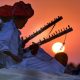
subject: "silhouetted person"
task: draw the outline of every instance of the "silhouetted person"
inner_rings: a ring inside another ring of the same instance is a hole
[[[11,67],[11,65],[13,69],[13,67],[18,67],[19,69],[19,66],[22,70],[24,68],[29,69],[27,68],[32,69],[34,69],[46,72],[53,73],[64,73],[65,67],[67,63],[67,59],[68,59],[66,54],[64,53],[62,53],[56,54],[54,58],[53,58],[49,55],[35,43],[29,47],[30,52],[26,52],[26,58],[22,60],[21,54],[23,54],[23,48],[21,47],[22,45],[22,40],[20,38],[20,34],[21,34],[19,30],[17,29],[22,29],[28,20],[28,19],[32,17],[34,13],[34,11],[31,6],[30,4],[26,4],[22,1],[18,2],[17,2],[12,6],[8,6],[8,5],[0,7],[0,17],[1,23],[2,27],[1,25],[0,38],[0,63],[2,66],[3,67]],[[14,66],[12,66],[13,64]],[[17,64],[18,63],[20,64]]]
[[[3,67],[7,67],[13,65],[22,61],[22,57],[18,55],[20,54],[24,51],[21,49],[22,44],[22,40],[20,38],[21,33],[20,32],[18,29],[22,29],[28,20],[28,19],[32,17],[34,13],[34,11],[31,6],[30,4],[26,4],[22,1],[18,1],[20,2],[17,2],[12,6],[7,5],[0,7],[0,25],[1,23],[0,29],[1,27],[0,36],[0,63]]]

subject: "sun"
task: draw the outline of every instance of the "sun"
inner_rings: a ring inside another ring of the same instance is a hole
[[[60,52],[64,52],[65,48],[66,47],[62,44],[64,43],[58,42],[54,43],[52,46],[52,50],[55,54]]]

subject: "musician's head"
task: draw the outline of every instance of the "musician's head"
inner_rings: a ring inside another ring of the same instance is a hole
[[[68,61],[68,57],[66,53],[64,52],[60,52],[55,55],[55,59],[64,66],[66,66]]]
[[[27,21],[28,21],[28,19],[32,17],[34,13],[34,11],[31,6],[30,4],[26,4],[22,1],[18,2],[17,2],[13,5],[13,9],[12,13],[14,21],[17,27],[17,28],[22,29]]]
[[[28,19],[32,17],[34,13],[34,11],[31,6],[31,5],[27,3],[26,5],[23,1],[21,1],[14,3],[14,5],[13,6],[7,5],[0,7],[0,18],[5,22],[10,21],[8,20],[13,19],[17,27],[17,28],[22,29],[27,21],[28,21]]]

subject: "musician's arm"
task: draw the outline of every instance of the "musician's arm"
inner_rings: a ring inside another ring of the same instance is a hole
[[[29,48],[31,51],[32,55],[34,55],[34,56],[38,53],[39,45],[38,44],[33,42],[32,45],[29,46]]]
[[[31,45],[28,47],[23,49],[24,53],[24,54],[28,52],[29,51],[31,51],[32,55],[34,55],[34,56],[38,53],[39,45],[38,44],[33,42],[32,45]]]

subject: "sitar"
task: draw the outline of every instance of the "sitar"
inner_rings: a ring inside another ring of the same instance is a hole
[[[26,43],[28,42],[35,37],[47,29],[53,25],[54,25],[59,22],[59,21],[63,19],[63,17],[61,16],[59,16],[53,20],[42,27],[37,31],[36,32],[32,32],[34,33],[28,36],[30,37],[26,37],[25,40],[24,39],[22,44],[24,45],[22,47],[24,48]]]
[[[47,38],[43,38],[43,40],[39,40],[36,44],[38,44],[40,46],[53,40],[59,37],[64,35],[65,34],[69,33],[69,32],[73,31],[73,28],[68,25],[68,26],[63,29],[61,29],[57,31],[51,35],[50,34]],[[26,49],[25,47],[25,51],[29,48],[28,46]]]

